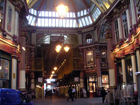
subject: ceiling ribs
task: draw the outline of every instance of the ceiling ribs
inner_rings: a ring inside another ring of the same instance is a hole
[[[90,9],[90,7],[85,0],[82,0],[83,3],[86,8],[86,9],[89,13],[88,9]],[[94,21],[90,13],[89,14],[90,18],[91,16],[92,24]]]
[[[106,10],[103,10],[99,4],[94,0],[91,0],[100,10],[103,14],[105,11]]]
[[[38,19],[39,12],[38,11],[40,11],[40,10],[43,5],[45,0],[43,0],[39,6],[37,10],[37,15],[35,22],[35,27]]]
[[[79,28],[79,24],[77,16],[77,9],[73,1],[74,0],[71,0],[71,2],[75,12],[76,20],[78,26]]]

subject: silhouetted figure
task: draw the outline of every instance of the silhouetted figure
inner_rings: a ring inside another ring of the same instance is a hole
[[[102,87],[101,94],[103,103],[104,103],[105,97],[106,93],[107,94],[105,90],[104,91],[104,87]]]
[[[68,92],[69,96],[67,100],[68,101],[71,97],[72,102],[73,101],[72,92],[72,90],[70,86]]]
[[[76,93],[76,91],[74,87],[73,86],[72,93],[73,98],[77,99],[75,95]]]

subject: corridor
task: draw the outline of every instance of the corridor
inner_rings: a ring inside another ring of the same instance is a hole
[[[44,99],[39,99],[33,100],[31,101],[35,104],[33,105],[103,105],[102,102],[102,101],[101,97],[91,98],[80,98],[74,99],[74,101],[69,100],[67,103],[67,98],[65,97],[58,97],[53,95],[53,97],[52,98],[48,97]]]

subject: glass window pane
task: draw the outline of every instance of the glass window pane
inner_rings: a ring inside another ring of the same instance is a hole
[[[40,11],[38,11],[38,16],[41,16],[42,12]]]
[[[29,20],[30,15],[28,15],[27,17],[26,15],[27,20]],[[28,22],[29,24],[29,21]]]
[[[81,11],[81,16],[83,16],[83,11]]]
[[[53,16],[51,15],[51,11],[49,11],[49,17]]]
[[[89,22],[87,17],[85,17],[86,24],[89,25]]]
[[[55,27],[55,19],[52,19],[52,27]]]
[[[67,12],[66,17],[69,17],[69,12]]]
[[[83,26],[87,26],[86,25],[84,18],[82,18]]]
[[[88,16],[89,22],[91,25],[92,23],[92,21],[90,16]]]
[[[56,27],[58,27],[58,19],[56,19]]]
[[[30,16],[29,20],[29,24],[31,24],[31,23],[33,16]]]
[[[63,19],[63,27],[67,26],[66,25],[66,21],[67,20]]]
[[[87,14],[87,10],[85,9],[84,11],[84,15],[86,15]]]
[[[36,18],[34,17],[31,23],[31,25],[35,25],[35,22]]]
[[[41,26],[41,18],[38,18],[38,26]]]
[[[76,20],[73,20],[73,27],[77,27],[77,25]]]
[[[87,63],[87,67],[93,67],[94,62],[93,55],[93,51],[87,51],[86,53]]]
[[[52,17],[55,17],[55,12],[52,12]]]
[[[59,17],[58,13],[56,11],[56,17]]]
[[[66,19],[66,27],[69,27],[69,19]]]
[[[83,27],[81,20],[82,19],[77,20],[79,21],[79,27]]]
[[[40,25],[44,27],[44,18],[42,18],[42,25]]]
[[[59,19],[59,27],[62,27],[62,19]]]
[[[46,17],[45,22],[45,26],[48,27],[48,19]]]
[[[77,17],[80,17],[80,12],[77,12]]]
[[[48,17],[48,11],[46,11],[45,14],[46,17]]]
[[[35,9],[34,11],[34,15],[37,15],[37,11]]]
[[[31,9],[31,14],[35,14],[33,12],[33,9]]]
[[[73,18],[75,18],[75,14],[76,13],[72,12]]]
[[[49,27],[51,27],[51,19],[49,19]]]
[[[43,18],[45,15],[43,10],[42,13]]]
[[[73,15],[72,12],[70,12],[70,16],[72,19]]]
[[[72,19],[70,19],[70,27],[72,27]]]

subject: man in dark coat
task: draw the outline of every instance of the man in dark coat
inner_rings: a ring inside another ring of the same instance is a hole
[[[106,92],[104,89],[104,87],[102,87],[101,94],[103,103],[104,103]]]
[[[68,101],[71,97],[72,102],[73,101],[72,90],[70,86],[68,92],[69,96],[67,100]]]

